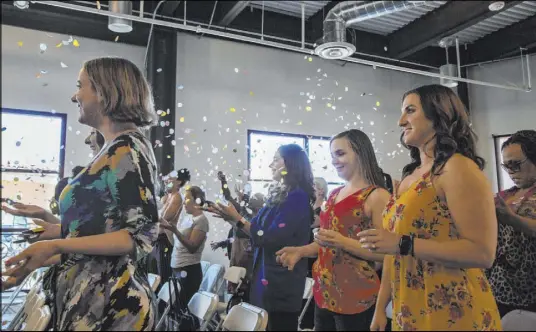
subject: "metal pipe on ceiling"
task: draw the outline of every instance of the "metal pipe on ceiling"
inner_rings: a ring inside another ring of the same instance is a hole
[[[302,49],[298,47],[239,35],[197,27],[152,19],[148,18],[141,18],[136,16],[106,11],[100,11],[96,9],[57,1],[34,1],[41,4],[99,15],[121,18],[144,23],[158,25],[198,33],[203,32],[210,35],[262,45],[282,49],[299,53],[314,54],[314,51],[310,49]],[[353,58],[346,58],[344,61],[398,71],[424,76],[447,79],[479,85],[518,91],[531,92],[530,88],[524,88],[515,86],[505,85],[451,76],[447,76],[436,73],[396,66],[373,61]]]
[[[435,70],[439,70],[438,67],[414,62],[396,59],[378,55],[374,54],[365,53],[356,51],[354,54],[378,59],[386,60],[394,62],[412,65]],[[196,25],[194,26],[208,27],[208,24],[196,21],[190,20],[185,21],[179,18],[171,17],[159,14],[156,14],[155,17],[169,20],[176,21],[183,23],[184,25],[189,24]],[[261,36],[261,34],[259,33],[243,30],[236,29],[228,27],[223,27],[216,25],[212,25],[211,28],[214,29],[220,29],[224,31],[228,31],[241,33],[254,36]],[[264,37],[268,39],[278,40],[281,41],[298,44],[301,42],[299,41],[265,34]],[[93,2],[85,1],[74,1],[74,2],[88,5],[92,6],[95,4]],[[305,42],[304,45],[309,46],[315,46],[316,44]],[[109,7],[105,4],[102,4],[101,7],[105,8]],[[133,10],[133,13],[138,13],[138,10]]]
[[[527,89],[530,91],[532,89],[531,82],[531,75],[530,62],[530,58],[529,54],[526,54],[527,68],[527,74],[528,78]]]

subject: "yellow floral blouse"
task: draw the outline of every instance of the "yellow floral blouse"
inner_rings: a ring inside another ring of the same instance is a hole
[[[427,330],[483,330],[488,331],[501,330],[501,324],[497,306],[487,279],[482,269],[450,268],[409,256],[387,256],[387,263],[390,268],[393,309],[392,329],[404,331]],[[384,214],[383,225],[385,229],[398,234],[409,235],[413,234],[418,238],[444,242],[460,238],[446,204],[441,202],[432,184],[429,172],[411,185],[409,189],[398,197],[393,196],[386,207]]]

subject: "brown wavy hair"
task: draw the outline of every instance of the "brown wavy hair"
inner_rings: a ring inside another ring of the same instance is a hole
[[[485,160],[476,154],[476,145],[477,137],[470,125],[467,111],[463,103],[457,95],[449,88],[436,84],[434,85],[426,85],[409,91],[405,93],[402,99],[403,101],[409,94],[415,94],[419,96],[424,113],[426,118],[432,122],[435,133],[434,138],[425,144],[435,142],[434,155],[434,162],[431,171],[432,175],[439,175],[442,171],[446,163],[455,153],[459,153],[474,161],[481,170],[485,168]],[[403,168],[403,177],[410,175],[421,164],[419,148],[408,146],[403,142],[403,132],[400,139],[403,146],[410,150],[411,163],[407,165]]]

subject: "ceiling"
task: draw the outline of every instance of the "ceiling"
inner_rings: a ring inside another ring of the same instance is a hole
[[[401,64],[402,59],[407,67],[415,67],[411,62],[439,68],[445,61],[445,51],[438,46],[439,41],[446,37],[458,37],[462,45],[461,60],[463,64],[488,61],[519,54],[520,46],[532,53],[536,52],[536,1],[506,1],[505,7],[499,12],[491,12],[487,6],[493,1],[426,1],[416,7],[367,20],[351,25],[352,35],[348,40],[356,40],[357,57],[376,57],[385,62]],[[158,19],[183,22],[185,3],[187,24],[209,25],[212,29],[230,30],[234,33],[259,36],[262,32],[266,39],[275,37],[274,41],[298,45],[302,35],[302,3],[305,13],[305,41],[310,44],[318,42],[323,37],[323,21],[328,12],[341,1],[167,1],[159,8]],[[2,1],[2,24],[11,25],[112,41],[117,36],[107,29],[107,17],[54,7],[32,2],[29,9],[21,10],[14,7],[12,1]],[[120,36],[122,42],[145,46],[150,26],[143,23],[133,22],[134,32]],[[158,1],[144,1],[144,12],[146,16],[154,11]],[[96,1],[71,1],[71,3],[96,8]],[[99,1],[101,7],[106,10],[108,1]],[[357,5],[364,5],[369,1],[352,1]],[[139,1],[133,3],[135,14],[139,7]]]

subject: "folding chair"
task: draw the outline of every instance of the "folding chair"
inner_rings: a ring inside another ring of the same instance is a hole
[[[531,312],[523,310],[513,310],[504,316],[501,321],[503,330],[506,331],[533,331],[536,326],[536,312]]]
[[[148,278],[149,284],[154,292],[156,292],[159,286],[161,281],[161,277],[159,275],[151,273],[148,273]]]
[[[194,294],[194,295],[188,304],[188,308],[192,314],[198,318],[201,323],[200,330],[205,331],[208,324],[210,320],[215,313],[217,308],[218,302],[218,296],[212,293],[201,291]]]
[[[225,281],[237,284],[236,291],[234,292],[238,293],[245,277],[247,272],[245,268],[236,266],[232,266],[226,271],[223,277]],[[213,317],[217,320],[212,322],[217,324],[215,330],[218,330],[225,319],[227,307],[228,307],[228,302],[219,302],[217,308],[217,314]],[[235,293],[231,295],[236,295]]]
[[[159,320],[156,326],[155,325],[155,330],[158,330],[163,323],[167,315],[171,309],[171,304],[177,301],[174,289],[169,285],[173,285],[169,282],[165,282],[162,286],[158,294],[158,301],[164,302],[165,307],[161,313]],[[177,283],[177,290],[180,295],[180,285],[181,284]],[[169,297],[171,292],[171,298]]]
[[[299,317],[298,322],[298,331],[302,331],[300,327],[303,319],[306,313],[312,299],[313,299],[314,295],[313,293],[314,279],[310,278],[306,278],[304,293],[303,298],[304,299],[308,300],[307,301]]]
[[[222,325],[222,330],[227,331],[265,331],[268,323],[268,314],[265,310],[243,302],[232,307],[225,319]]]

